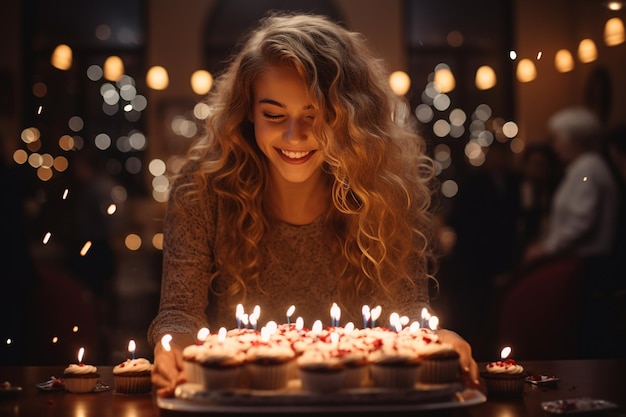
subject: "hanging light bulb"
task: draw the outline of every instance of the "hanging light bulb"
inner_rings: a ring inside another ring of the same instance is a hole
[[[578,50],[578,56],[579,60],[583,63],[589,63],[595,61],[597,58],[597,49],[594,41],[590,39],[584,39],[579,43]]]
[[[116,56],[111,56],[106,59],[103,68],[103,74],[104,78],[110,81],[116,81],[121,78],[124,73],[124,65],[120,57]]]
[[[518,81],[523,82],[529,82],[535,80],[537,75],[536,68],[532,60],[525,58],[518,62],[516,74]]]
[[[571,53],[567,49],[562,49],[556,52],[555,59],[555,66],[557,70],[562,73],[571,72],[574,68],[574,60]]]
[[[167,71],[164,67],[160,66],[152,66],[148,71],[146,77],[147,86],[155,90],[162,90],[166,89],[169,84],[169,77]]]
[[[455,89],[455,78],[451,70],[446,66],[439,66],[435,71],[434,79],[433,82],[438,91],[442,93],[447,93]]]
[[[610,19],[605,23],[604,32],[604,41],[607,46],[615,46],[624,43],[625,39],[625,29],[623,21],[619,18],[615,17]]]
[[[71,68],[73,60],[73,55],[72,50],[69,46],[64,44],[60,44],[55,48],[51,57],[51,64],[56,68],[62,70],[67,70]]]
[[[389,82],[392,89],[396,95],[401,96],[405,95],[409,90],[411,82],[409,75],[403,71],[396,71],[391,74],[390,73]]]
[[[192,74],[191,79],[191,85],[193,90],[196,94],[201,95],[207,94],[210,90],[212,86],[213,82],[213,77],[208,71],[204,70],[197,70]]]
[[[495,86],[497,81],[495,71],[489,66],[485,65],[478,68],[476,72],[475,79],[475,84],[478,89],[482,90],[486,90],[491,88]]]

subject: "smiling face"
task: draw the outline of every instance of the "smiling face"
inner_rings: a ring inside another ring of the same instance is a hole
[[[313,137],[311,129],[316,113],[305,84],[294,68],[287,66],[270,66],[258,78],[254,86],[254,101],[251,115],[257,144],[270,163],[270,173],[274,181],[285,181],[291,183],[299,183],[321,180],[322,173],[321,167],[324,159],[317,140]]]

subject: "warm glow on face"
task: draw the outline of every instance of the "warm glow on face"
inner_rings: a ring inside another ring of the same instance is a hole
[[[495,71],[489,66],[480,66],[476,72],[475,83],[476,87],[480,90],[486,90],[492,88],[496,85],[496,80],[497,82]]]
[[[167,88],[169,84],[169,76],[166,69],[161,66],[152,66],[148,71],[146,76],[146,80],[148,87],[157,90],[163,90]]]
[[[581,62],[586,63],[594,62],[597,58],[597,49],[594,41],[590,39],[584,39],[579,43],[578,52],[578,57]]]
[[[62,70],[68,70],[72,67],[73,55],[72,50],[69,46],[64,44],[59,44],[54,50],[51,59],[51,64],[56,68]]]
[[[555,59],[555,66],[557,70],[562,73],[571,72],[574,68],[574,61],[572,55],[567,49],[562,49],[556,52]]]
[[[106,59],[103,68],[104,78],[110,81],[116,81],[120,79],[124,74],[124,65],[120,57],[116,56],[111,56]]]
[[[213,77],[208,71],[204,70],[198,70],[193,73],[191,77],[191,85],[193,90],[196,94],[201,95],[207,94],[210,90],[213,84]]]
[[[518,62],[516,74],[518,81],[523,82],[529,82],[535,80],[537,75],[536,68],[533,62],[529,59],[523,59]]]
[[[623,21],[619,18],[615,17],[617,18],[612,18],[607,21],[604,28],[604,41],[607,46],[615,46],[624,43],[625,39],[625,30]]]
[[[390,85],[392,89],[396,95],[401,96],[405,95],[409,90],[411,82],[409,75],[402,71],[395,71],[390,75],[389,80]]]

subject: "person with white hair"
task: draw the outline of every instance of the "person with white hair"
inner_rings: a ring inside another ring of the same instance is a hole
[[[552,139],[552,146],[565,166],[565,174],[554,195],[547,235],[539,244],[530,247],[526,253],[526,261],[529,262],[545,256],[553,256],[567,253],[585,258],[606,256],[611,252],[614,239],[618,214],[618,188],[607,161],[601,154],[603,128],[595,114],[583,107],[575,107],[562,110],[551,117],[548,122],[548,129]]]
[[[529,247],[525,254],[526,265],[539,267],[562,262],[580,262],[580,279],[569,280],[570,284],[579,286],[580,299],[572,302],[578,305],[577,316],[572,316],[570,320],[580,320],[580,355],[584,357],[600,357],[613,355],[616,350],[611,347],[616,338],[605,324],[609,317],[599,317],[605,315],[595,296],[610,276],[609,263],[615,247],[619,210],[619,189],[607,159],[601,152],[604,144],[604,128],[594,113],[583,107],[573,107],[559,111],[549,119],[548,126],[553,148],[565,167],[564,175],[553,197],[546,236],[538,243]]]

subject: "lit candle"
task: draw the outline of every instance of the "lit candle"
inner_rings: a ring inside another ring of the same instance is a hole
[[[210,330],[208,328],[204,327],[203,327],[198,331],[197,336],[197,344],[199,345],[203,344],[203,343],[209,335],[210,334]]]
[[[420,323],[417,321],[413,321],[409,327],[409,331],[412,333],[416,333],[419,331],[420,327]]]
[[[295,310],[295,306],[293,305],[291,305],[288,309],[286,313],[287,324],[290,324],[290,318],[294,312]]]
[[[439,325],[439,320],[437,316],[431,316],[429,320],[429,328],[435,333]]]
[[[376,321],[380,316],[382,312],[382,308],[379,304],[378,306],[371,310],[371,326],[372,328],[376,327]]]
[[[78,356],[77,354],[78,360],[78,364],[81,365],[82,365],[83,358],[84,354],[85,351],[83,347],[81,347],[78,352]]]
[[[339,324],[341,313],[339,306],[335,303],[333,303],[330,310],[331,320],[331,327],[335,327],[339,326]]]
[[[304,326],[304,321],[302,317],[298,317],[296,320],[296,330],[299,332],[303,330]]]
[[[422,328],[426,327],[427,324],[430,317],[430,313],[428,312],[427,308],[424,307],[421,312],[421,326]]]
[[[392,329],[396,330],[396,332],[398,332],[402,329],[402,325],[401,323],[399,314],[395,312],[394,312],[390,314],[389,322],[391,326]]]
[[[237,328],[240,329],[241,327],[241,317],[244,313],[243,305],[242,304],[238,304],[236,307],[236,316]]]
[[[348,322],[345,326],[344,328],[344,332],[347,334],[351,333],[354,330],[355,326],[353,322]]]
[[[131,359],[134,360],[135,358],[135,353],[136,345],[135,341],[131,339],[129,342],[128,346],[128,350],[131,354]]]
[[[311,331],[313,334],[313,335],[317,336],[322,330],[323,327],[322,324],[321,320],[316,320],[313,325]]]
[[[218,340],[221,345],[225,340],[227,335],[227,330],[225,327],[221,327],[218,332]]]
[[[165,334],[161,339],[161,343],[164,349],[164,350],[169,352],[171,349],[171,347],[170,343],[172,339],[172,336],[169,334]]]
[[[507,346],[503,348],[500,355],[503,360],[507,358],[510,354],[512,350],[511,347]]]
[[[370,318],[370,309],[368,305],[363,305],[362,309],[363,323],[363,328],[367,328],[368,323]]]

